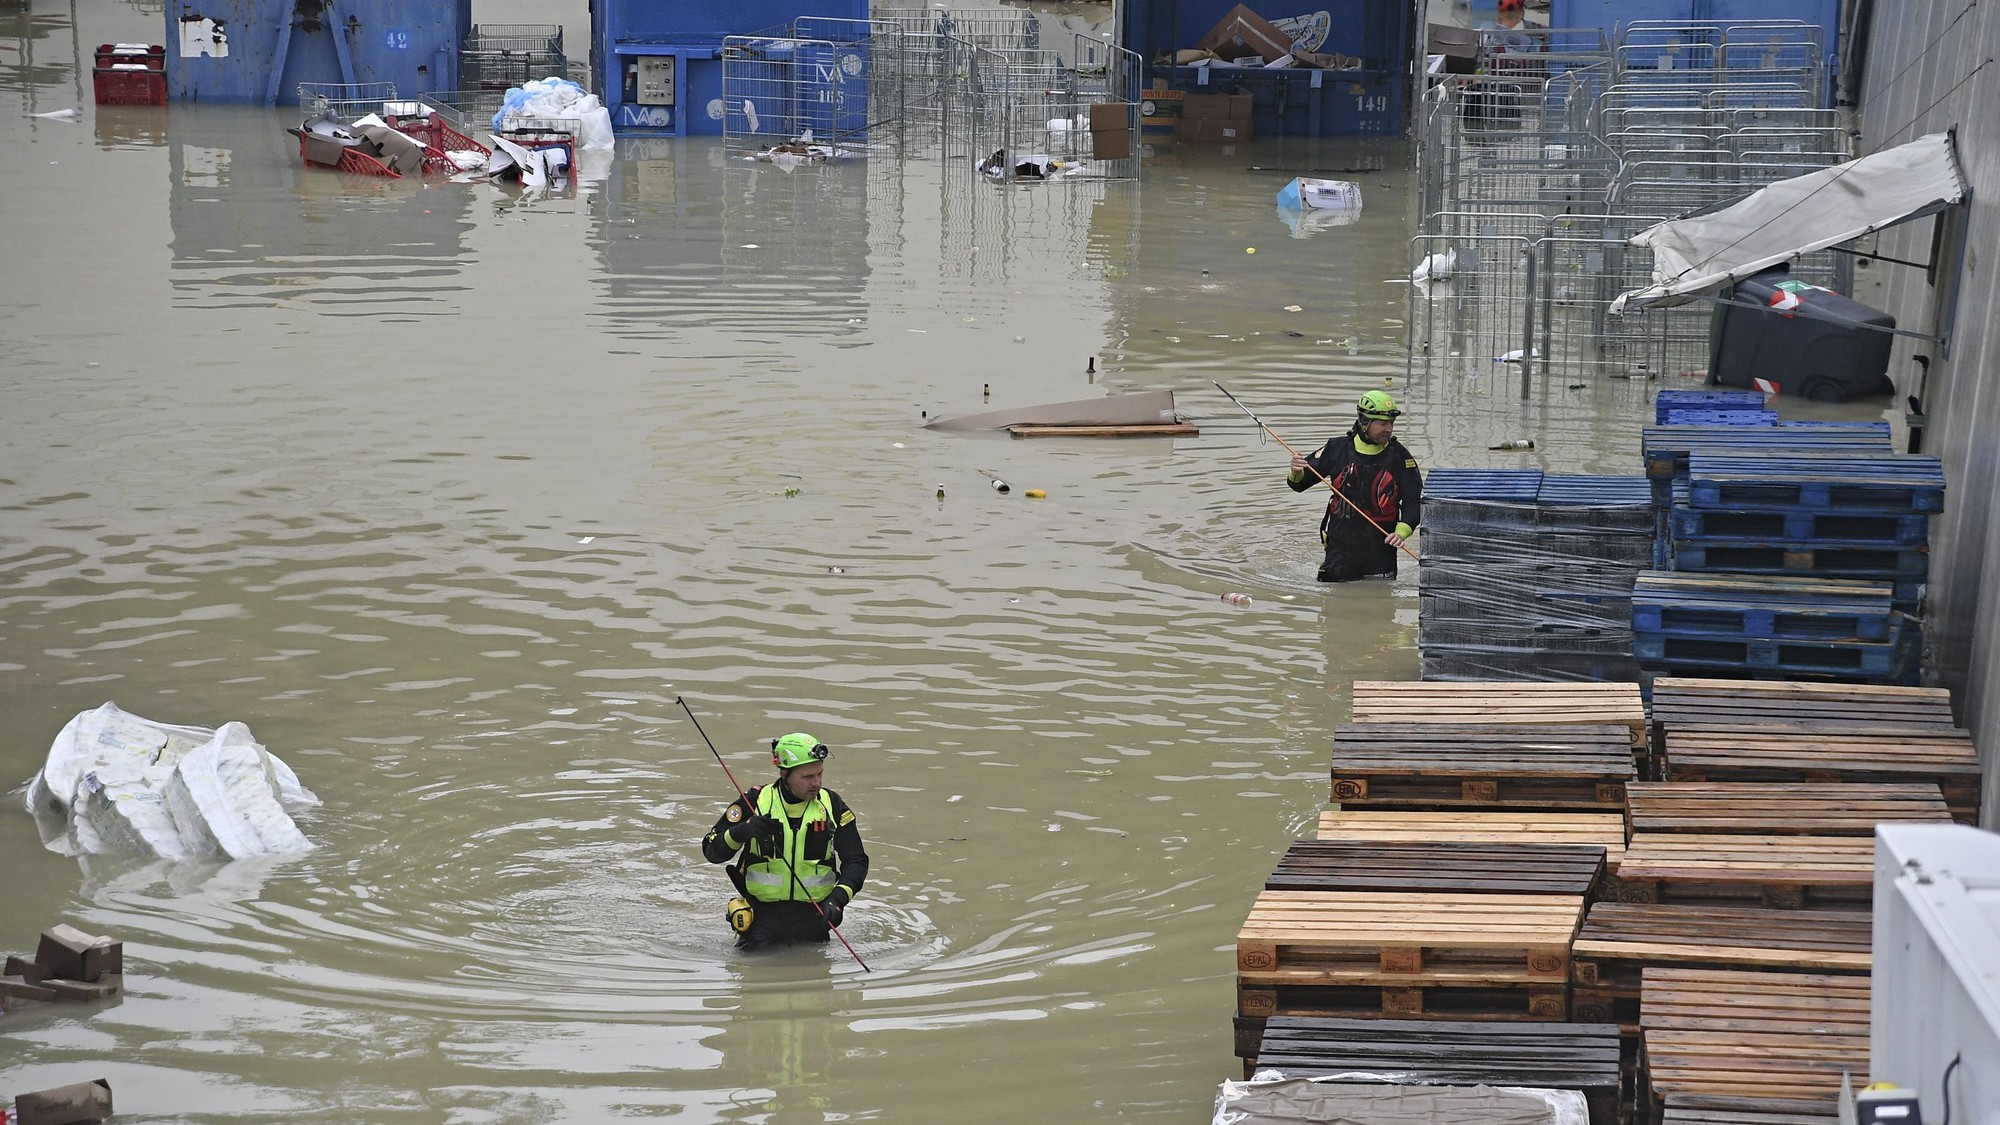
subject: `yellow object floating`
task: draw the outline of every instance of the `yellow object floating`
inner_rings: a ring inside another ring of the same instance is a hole
[[[1247,247],[1245,252],[1248,254],[1253,254],[1253,255],[1257,252],[1255,246],[1251,247]]]
[[[1044,490],[1036,488],[1032,488],[1024,491],[1023,495],[1028,498],[1039,499],[1047,497]]]

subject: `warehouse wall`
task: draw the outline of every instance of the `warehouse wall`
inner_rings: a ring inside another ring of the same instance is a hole
[[[1948,482],[1945,514],[1933,522],[1928,638],[1941,683],[1953,691],[1962,721],[1972,731],[1985,767],[1982,824],[2000,824],[1995,762],[2000,756],[2000,575],[1994,513],[2000,473],[2000,290],[1993,282],[2000,265],[2000,112],[2000,5],[1975,6],[1970,0],[1848,0],[1860,6],[1868,40],[1858,108],[1861,153],[1880,151],[1927,133],[1951,130],[1972,195],[1964,214],[1965,242],[1948,350],[1926,341],[1900,340],[1890,369],[1900,388],[1895,414],[1920,382],[1912,354],[1933,356],[1925,399],[1928,423],[1922,451],[1942,457]],[[1886,280],[1879,302],[1905,329],[1936,332],[1933,293],[1922,270],[1876,263],[1867,272]],[[1930,256],[1933,223],[1919,220],[1881,237],[1881,254],[1920,262]]]

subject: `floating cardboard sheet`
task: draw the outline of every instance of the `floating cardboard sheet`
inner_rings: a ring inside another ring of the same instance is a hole
[[[1051,427],[1074,428],[1119,428],[1158,427],[1180,429],[1184,426],[1175,411],[1172,391],[1153,391],[966,415],[941,416],[926,422],[927,428],[951,431],[985,431]]]

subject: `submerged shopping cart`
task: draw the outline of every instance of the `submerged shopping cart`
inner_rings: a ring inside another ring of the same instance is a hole
[[[298,86],[299,100],[307,115],[303,126],[288,131],[299,137],[302,162],[308,166],[382,178],[402,178],[403,174],[358,130],[356,123],[372,115],[388,128],[405,136],[421,147],[420,174],[449,176],[463,169],[454,153],[475,154],[480,163],[491,151],[464,132],[464,120],[450,105],[437,105],[423,98],[400,99],[392,82],[370,83],[303,83]]]

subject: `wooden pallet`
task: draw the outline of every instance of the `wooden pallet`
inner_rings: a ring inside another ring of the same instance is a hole
[[[1570,943],[1582,914],[1583,898],[1573,895],[1450,894],[1340,891],[1264,891],[1259,895],[1238,935],[1239,984],[1299,984],[1303,983],[1408,984],[1411,978],[1451,971],[1498,983],[1566,980]]]
[[[1416,1085],[1529,1087],[1577,1091],[1584,1095],[1593,1125],[1614,1125],[1621,1080],[1620,1040],[1616,1026],[1563,1023],[1509,1024],[1440,1021],[1359,1020],[1280,1016],[1268,1020],[1256,1053],[1257,1066],[1280,1069],[1289,1077],[1352,1075],[1346,1081]]]
[[[1479,808],[1599,809],[1624,807],[1625,784],[1635,776],[1629,729],[1620,725],[1541,725],[1511,724],[1489,727],[1460,724],[1404,723],[1353,723],[1336,729],[1332,756],[1332,800],[1339,805],[1431,809],[1456,807]]]
[[[1659,1125],[1839,1125],[1838,1112],[1776,1111],[1744,1108],[1741,1102],[1734,1099],[1681,1098],[1668,1100]]]
[[[1652,719],[1668,732],[1685,724],[1787,726],[1804,733],[1835,729],[1938,727],[1955,730],[1948,690],[1932,688],[1779,681],[1756,681],[1662,676],[1653,680]]]
[[[1626,836],[1622,815],[1614,813],[1551,813],[1512,811],[1485,811],[1417,812],[1413,811],[1329,809],[1322,812],[1317,835],[1323,840],[1434,843],[1533,843],[1604,848],[1607,872],[1615,873],[1623,855]]]
[[[1455,979],[1462,974],[1444,974],[1438,977],[1414,978],[1410,985],[1308,985],[1238,986],[1235,1028],[1237,1056],[1247,1058],[1255,1055],[1266,1019],[1280,1015],[1359,1019],[1442,1019],[1506,1023],[1533,1022],[1563,1022],[1569,1019],[1569,986],[1563,983],[1466,983]]]
[[[1864,976],[1652,968],[1644,970],[1640,1007],[1642,1035],[1640,1084],[1654,1113],[1663,1114],[1670,1103],[1685,1108],[1691,1100],[1769,1112],[1828,1112],[1835,1108],[1844,1072],[1857,1088],[1866,1084],[1870,1044],[1870,980]]]
[[[1954,820],[1976,825],[1981,773],[1973,742],[1966,731],[1919,728],[1823,731],[1805,735],[1762,727],[1685,724],[1664,734],[1661,768],[1663,780],[1853,783],[1937,783]]]
[[[1301,840],[1293,842],[1265,884],[1266,890],[1370,891],[1483,894],[1535,894],[1588,895],[1604,874],[1605,849],[1600,846],[1570,846],[1546,844],[1491,844]]]
[[[1591,906],[1571,949],[1572,1009],[1580,1022],[1618,1022],[1636,1030],[1642,971],[1650,965],[1796,972],[1869,973],[1871,966],[1871,914],[1865,911],[1784,910],[1723,906],[1599,902]]]
[[[1355,681],[1353,685],[1353,720],[1357,723],[1393,724],[1421,720],[1427,723],[1550,726],[1617,724],[1628,728],[1632,747],[1643,746],[1647,724],[1645,707],[1636,683],[1580,683],[1485,681],[1437,682],[1409,681]]]
[[[1783,782],[1636,782],[1627,787],[1627,826],[1629,833],[1739,833],[1759,835],[1873,836],[1875,824],[1889,822],[1950,822],[1950,813],[1936,783],[1874,784]]]
[[[1782,909],[1827,908],[1868,910],[1872,904],[1874,844],[1872,837],[1671,833],[1639,832],[1630,839],[1619,873],[1621,896],[1626,902],[1747,903]]]

